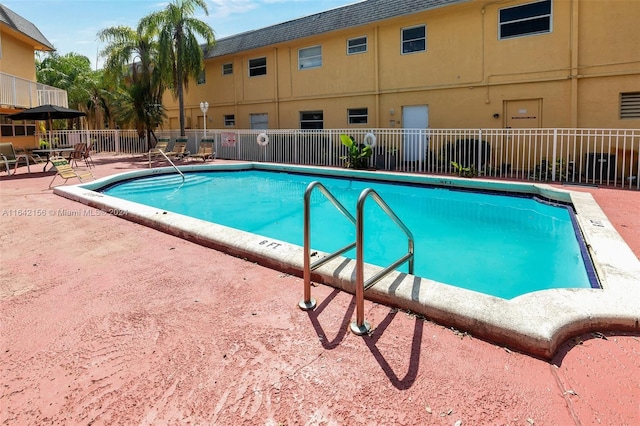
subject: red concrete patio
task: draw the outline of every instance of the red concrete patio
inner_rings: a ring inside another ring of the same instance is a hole
[[[358,338],[347,329],[355,313],[353,296],[321,285],[312,290],[320,306],[308,313],[296,307],[302,296],[302,280],[159,232],[54,195],[48,187],[53,175],[34,165],[30,175],[23,166],[15,176],[0,176],[2,212],[0,295],[0,425],[73,424],[394,425],[454,424],[565,425],[634,425],[640,423],[640,332],[595,332],[569,339],[549,363],[475,338],[472,330],[454,330],[388,307],[366,302],[366,317],[374,329],[371,335]],[[640,259],[640,192],[627,190],[570,186],[564,189],[590,192],[634,252]],[[146,157],[96,155],[94,174],[99,177],[147,166]]]

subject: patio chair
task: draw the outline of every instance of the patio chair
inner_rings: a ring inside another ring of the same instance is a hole
[[[93,143],[91,142],[86,145],[86,148],[83,154],[83,156],[85,163],[89,168],[94,167],[95,167],[95,164],[91,156],[91,152],[93,147]]]
[[[33,164],[36,164],[46,162],[46,159],[41,157],[40,155],[33,153],[31,148],[26,149],[24,148],[15,148],[15,151],[18,156],[22,155],[26,156],[28,161]]]
[[[86,148],[86,143],[77,143],[74,145],[74,149],[70,154],[68,158],[68,161],[73,165],[77,166],[77,161],[80,160],[84,160],[84,155]]]
[[[205,163],[207,159],[214,159],[215,157],[214,147],[214,143],[210,142],[201,142],[198,152],[194,154],[191,154],[187,157],[192,158],[201,158]]]
[[[56,169],[56,174],[53,179],[49,185],[49,188],[52,188],[52,184],[58,176],[66,180],[63,184],[66,184],[67,180],[73,178],[78,178],[82,183],[86,179],[90,178],[95,179],[91,171],[87,170],[74,169],[71,165],[68,160],[63,157],[58,156],[50,158],[50,160],[53,165]]]
[[[27,165],[28,171],[30,174],[29,160],[29,156],[25,153],[17,153],[12,142],[6,143],[0,143],[0,159],[1,163],[6,170],[8,175],[11,175],[11,167],[13,164],[14,168],[13,174],[15,174],[20,161],[24,161]]]

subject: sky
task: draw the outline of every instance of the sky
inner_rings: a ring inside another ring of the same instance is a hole
[[[99,57],[99,53],[105,46],[97,40],[97,33],[103,29],[114,26],[123,25],[135,28],[140,19],[149,14],[163,9],[169,2],[158,0],[0,0],[8,8],[34,24],[54,46],[59,54],[64,55],[71,52],[87,56],[91,61],[93,68],[102,67],[103,59]],[[358,0],[206,0],[209,12],[208,16],[201,14],[196,17],[209,24],[218,39],[276,24],[353,3]]]

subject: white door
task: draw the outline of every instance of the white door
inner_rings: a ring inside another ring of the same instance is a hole
[[[428,105],[418,105],[416,106],[404,106],[402,109],[402,120],[404,132],[403,149],[404,157],[404,161],[417,161],[421,162],[425,160],[428,140],[427,138],[428,116]]]

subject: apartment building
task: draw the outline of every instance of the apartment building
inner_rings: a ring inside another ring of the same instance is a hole
[[[66,91],[42,84],[36,83],[35,51],[55,51],[53,46],[34,24],[0,4],[0,142],[12,142],[17,147],[33,147],[36,126],[32,120],[27,121],[21,120],[17,121],[9,120],[6,116],[26,109],[45,104],[52,104],[67,107],[67,95]]]
[[[564,128],[640,128],[640,0],[508,0],[496,1],[462,0],[368,0],[222,39],[206,54],[204,74],[190,84],[185,97],[186,128],[202,129],[205,121],[199,102],[208,101],[207,128],[327,129],[332,128]],[[168,93],[164,100],[169,114],[164,128],[179,128],[177,101]]]

